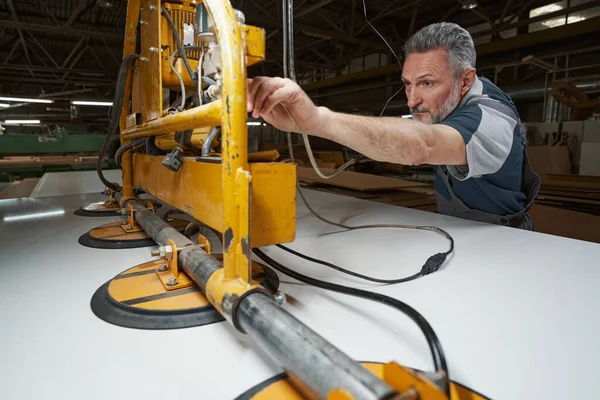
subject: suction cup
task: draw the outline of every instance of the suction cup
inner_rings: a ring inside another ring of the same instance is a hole
[[[120,220],[102,225],[94,228],[79,238],[78,242],[86,247],[106,249],[118,249],[135,248],[151,246],[155,246],[156,242],[143,231],[128,233],[122,229],[123,221]],[[168,221],[171,226],[182,233],[190,222],[185,220],[175,218]]]
[[[78,216],[95,217],[104,217],[111,216],[120,215],[121,208],[117,202],[110,203],[108,202],[95,202],[83,206],[73,212],[73,214]],[[154,208],[157,209],[161,207],[161,203],[154,202]]]
[[[81,207],[73,212],[74,214],[79,216],[96,217],[103,217],[119,215],[121,209],[117,202],[110,206],[106,206],[106,202],[96,202],[94,203],[88,204]]]
[[[181,288],[167,291],[158,277],[156,271],[165,261],[159,259],[136,266],[121,273],[100,287],[94,294],[91,300],[91,308],[95,315],[107,322],[124,327],[151,330],[184,328],[205,325],[222,321],[223,317],[215,310],[197,286]],[[278,277],[272,270],[257,263],[253,263],[252,277],[260,282],[265,288],[273,293],[277,290],[279,283]]]
[[[298,393],[288,378],[287,373],[281,373],[257,385],[240,395],[234,400],[273,400],[277,399],[296,400],[304,400],[305,398]],[[451,382],[451,398],[456,399],[483,400],[488,400],[490,399],[458,383]],[[384,378],[384,364],[380,363],[364,362],[360,364],[376,376],[382,379]]]

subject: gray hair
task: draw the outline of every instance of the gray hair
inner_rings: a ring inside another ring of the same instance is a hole
[[[437,49],[446,49],[449,63],[453,71],[454,75],[458,78],[465,71],[470,68],[474,68],[476,64],[476,53],[473,40],[469,32],[455,23],[441,22],[425,26],[408,39],[404,47],[405,59],[411,53],[423,53]]]

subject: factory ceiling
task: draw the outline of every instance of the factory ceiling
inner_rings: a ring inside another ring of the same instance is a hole
[[[299,79],[308,84],[353,72],[357,60],[373,54],[380,54],[378,67],[395,63],[389,48],[368,23],[364,15],[400,56],[402,45],[409,36],[421,27],[437,21],[452,21],[470,29],[478,44],[487,46],[484,57],[480,58],[480,67],[519,61],[534,50],[537,56],[592,46],[597,42],[600,23],[593,23],[590,12],[600,8],[600,1],[575,0],[556,2],[545,0],[441,0],[435,1],[413,0],[318,0],[296,0],[294,15],[296,67]],[[122,37],[125,23],[127,2],[123,0],[2,0],[0,6],[0,95],[41,96],[70,99],[111,99],[122,51]],[[232,5],[245,13],[247,23],[265,28],[267,36],[267,62],[250,68],[249,74],[281,75],[283,38],[281,26],[281,0],[233,0]],[[566,19],[582,27],[566,38],[548,38],[555,43],[551,47],[540,38],[525,52],[516,45],[494,45],[517,34],[521,36],[530,32],[532,24],[546,24]],[[507,84],[539,79],[540,75],[529,69],[518,71],[494,71],[499,79]],[[83,116],[89,121],[106,121],[106,110],[99,109]],[[547,5],[544,15],[537,15],[531,11]],[[0,116],[17,113],[13,108],[0,111]],[[32,113],[30,105],[18,111],[22,114]],[[585,30],[581,23],[588,20]]]

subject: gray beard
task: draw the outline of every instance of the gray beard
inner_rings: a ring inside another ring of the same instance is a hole
[[[413,118],[421,122],[428,124],[436,124],[442,121],[450,114],[451,114],[458,105],[461,99],[455,100],[458,98],[459,86],[457,83],[453,87],[450,95],[442,105],[438,111],[434,112],[430,111],[431,120],[423,120],[413,114]]]

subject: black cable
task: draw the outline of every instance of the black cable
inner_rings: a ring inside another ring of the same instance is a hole
[[[163,16],[164,16],[172,31],[178,46],[179,52],[184,62],[185,66],[192,81],[196,82],[193,71],[190,65],[186,54],[184,50],[184,46],[182,42],[176,27],[169,14],[165,7],[161,5],[161,12]]]
[[[424,335],[428,344],[433,360],[435,370],[443,377],[444,385],[443,389],[450,399],[449,380],[449,371],[444,353],[438,338],[431,326],[424,317],[413,308],[407,304],[401,301],[385,295],[364,290],[327,282],[301,274],[286,267],[271,258],[259,249],[253,249],[254,254],[263,260],[269,266],[301,282],[323,289],[353,296],[377,302],[394,308],[409,317],[420,329]]]
[[[418,278],[424,275],[424,268],[420,271],[410,276],[404,278],[387,280],[388,279],[381,279],[372,277],[354,272],[328,262],[305,255],[282,245],[278,244],[276,246],[296,256],[318,264],[323,265],[343,273],[365,280],[377,283],[390,284],[394,284],[407,282]]]
[[[121,112],[126,88],[127,75],[131,67],[138,57],[138,55],[134,53],[126,56],[122,62],[118,74],[112,108],[111,119],[103,145],[100,151],[96,165],[96,169],[99,177],[105,186],[116,192],[120,192],[122,189],[120,185],[116,183],[108,181],[105,177],[102,170],[102,163],[104,160],[108,145],[113,136],[117,133],[120,121]]]
[[[138,147],[143,145],[144,147],[146,144],[146,138],[142,138],[128,143],[120,147],[119,148],[115,154],[114,158],[117,165],[121,167],[121,160],[122,156],[126,151],[130,150],[134,150]]]

